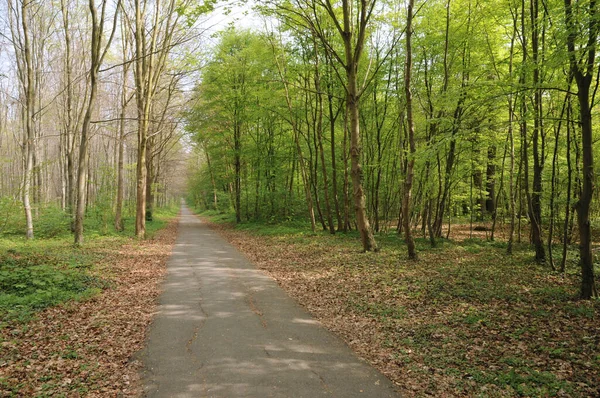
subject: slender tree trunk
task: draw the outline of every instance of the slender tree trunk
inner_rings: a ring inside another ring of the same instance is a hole
[[[333,95],[328,92],[328,100],[329,122],[331,157],[332,179],[332,186],[333,200],[335,208],[335,213],[337,221],[337,230],[339,231],[343,230],[343,222],[340,207],[338,193],[337,170],[336,161],[337,163],[335,143],[336,142],[335,131],[335,125],[339,112],[336,114],[333,110]],[[328,83],[328,91],[331,89]]]
[[[509,182],[509,199],[510,203],[509,207],[510,215],[510,225],[507,248],[507,254],[512,255],[513,251],[513,246],[515,226],[515,211],[516,207],[515,198],[515,184],[514,180],[515,156],[514,129],[514,113],[515,104],[512,92],[508,97],[508,133],[510,145],[510,159]],[[516,16],[513,19],[513,32],[511,38],[509,62],[509,72],[510,80],[513,81],[514,44],[517,31],[517,21]]]
[[[124,230],[124,225],[122,217],[122,212],[124,197],[124,163],[125,131],[126,125],[125,120],[128,101],[127,97],[128,73],[130,65],[131,64],[127,63],[123,66],[123,75],[121,95],[121,107],[119,125],[119,134],[117,143],[118,149],[117,178],[117,187],[115,213],[115,223],[114,221],[115,230],[120,232]],[[125,60],[127,56],[129,40],[125,36],[125,27],[122,25],[123,45],[123,59]]]
[[[412,93],[411,88],[412,66],[412,27],[414,0],[408,0],[407,10],[406,39],[405,91],[406,99],[406,107],[408,134],[410,153],[407,165],[406,177],[404,184],[404,193],[402,205],[402,217],[404,233],[404,237],[407,247],[408,255],[409,259],[416,259],[417,255],[415,245],[410,226],[411,197],[414,174],[415,153],[416,151],[414,136],[414,124],[412,110]]]
[[[90,68],[90,89],[81,131],[79,153],[77,183],[77,204],[75,216],[75,232],[74,241],[75,245],[79,245],[83,244],[84,220],[87,202],[86,189],[86,177],[88,173],[88,143],[90,131],[92,112],[94,111],[96,99],[98,82],[98,77],[100,66],[114,35],[116,28],[117,15],[120,4],[117,5],[114,18],[112,32],[104,49],[102,48],[103,30],[106,5],[107,1],[103,0],[101,8],[102,10],[100,16],[98,14],[94,0],[89,0],[89,10],[91,15],[92,23],[91,57]]]
[[[344,174],[343,195],[344,193],[344,224],[343,231],[346,232],[351,230],[350,215],[349,174],[348,172],[349,168],[348,143],[348,111],[346,106],[344,118],[344,125],[343,148]]]
[[[555,138],[553,155],[552,170],[551,185],[549,226],[547,243],[548,251],[548,258],[552,270],[556,272],[556,267],[554,263],[552,249],[554,230],[555,204],[555,199],[557,180],[556,172],[557,172],[558,149],[559,145],[559,139],[563,116],[564,116],[566,107],[569,100],[569,94],[567,94],[563,103],[559,119],[558,125],[555,129]]]
[[[355,32],[352,19],[353,14],[351,1],[342,0],[343,28],[341,34],[344,46],[346,81],[346,106],[349,123],[351,176],[353,188],[353,198],[357,229],[360,233],[363,251],[377,251],[378,249],[366,212],[366,201],[363,186],[363,171],[360,163],[362,148],[360,136],[360,124],[359,109],[360,95],[358,85],[358,67],[365,41],[366,27],[371,14],[366,2],[362,2],[357,19],[359,23]],[[352,38],[356,33],[356,40]]]
[[[325,156],[323,144],[323,128],[322,124],[323,116],[323,100],[321,92],[321,79],[319,71],[319,59],[317,42],[315,37],[313,37],[313,41],[315,53],[315,74],[314,78],[317,104],[315,133],[318,141],[318,149],[322,172],[323,189],[325,205],[326,218],[330,233],[335,235],[335,226],[333,221],[332,212],[329,195],[329,185],[327,169],[325,161]]]
[[[34,129],[34,79],[32,53],[29,33],[29,7],[31,3],[21,2],[21,21],[23,32],[23,52],[25,68],[24,84],[25,92],[25,130],[23,147],[25,164],[23,187],[23,200],[26,222],[26,238],[29,240],[34,238],[33,221],[31,205],[31,190],[33,170],[33,156],[35,148]]]
[[[560,272],[564,274],[566,270],[566,264],[569,242],[571,204],[572,182],[571,146],[572,116],[572,109],[571,98],[567,96],[567,113],[566,124],[567,132],[566,139],[567,143],[566,148],[567,172],[567,196],[565,206],[565,217],[563,227],[563,241],[562,258],[560,268]]]
[[[534,164],[533,173],[533,183],[531,195],[530,215],[532,234],[532,240],[535,247],[535,260],[542,263],[545,262],[546,258],[542,235],[541,195],[542,189],[543,155],[540,154],[540,145],[539,140],[542,133],[542,93],[539,87],[540,81],[539,58],[539,41],[538,0],[531,0],[530,4],[532,27],[532,41],[533,83],[535,88],[534,93],[534,125],[532,141],[532,148]]]

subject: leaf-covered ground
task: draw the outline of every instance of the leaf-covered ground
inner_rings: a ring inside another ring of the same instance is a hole
[[[124,245],[120,239],[102,239],[86,244],[84,248],[86,258],[96,258],[90,269],[91,275],[107,282],[104,291],[78,301],[70,301],[41,311],[28,321],[10,321],[0,329],[0,396],[65,396],[74,397],[83,396],[94,397],[135,396],[140,395],[138,373],[139,365],[133,355],[143,347],[145,332],[154,312],[158,290],[158,284],[165,272],[165,263],[171,250],[176,234],[176,222],[171,222],[167,227],[156,234],[153,239],[145,241],[130,240]],[[72,248],[65,246],[65,251],[72,252]]]
[[[214,225],[223,235],[270,275],[328,328],[338,334],[356,351],[393,380],[404,396],[463,396],[498,397],[531,396],[600,397],[600,302],[577,301],[577,277],[574,263],[569,263],[571,274],[564,278],[531,261],[531,252],[521,246],[512,257],[505,255],[505,245],[476,240],[454,243],[446,240],[438,249],[425,249],[425,242],[421,242],[420,261],[406,261],[405,248],[395,235],[379,238],[382,249],[380,253],[360,253],[357,236],[309,234],[299,232],[259,230],[242,231],[221,225]]]

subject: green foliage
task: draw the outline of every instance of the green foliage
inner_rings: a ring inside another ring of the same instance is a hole
[[[65,236],[70,233],[70,224],[71,220],[68,214],[67,214],[57,206],[48,206],[42,210],[40,217],[35,221],[34,230],[35,235],[39,238],[54,238],[62,236]]]
[[[22,204],[17,200],[13,198],[4,196],[0,196],[0,234],[15,233],[15,226],[25,223],[23,223],[24,214],[22,210]]]
[[[0,258],[0,324],[8,321],[17,320],[22,321],[26,320],[36,311],[70,300],[78,300],[87,298],[110,285],[106,280],[89,274],[85,268],[53,264],[47,264],[48,260],[52,261],[53,257],[18,255],[6,254]]]

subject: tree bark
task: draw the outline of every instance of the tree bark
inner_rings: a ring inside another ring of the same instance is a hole
[[[533,83],[535,88],[534,93],[534,124],[532,142],[532,148],[534,164],[533,171],[533,183],[531,195],[530,215],[532,234],[532,240],[535,247],[535,260],[541,263],[545,262],[546,257],[542,235],[542,223],[541,202],[542,184],[543,160],[543,154],[540,154],[540,137],[542,134],[542,93],[539,87],[540,82],[539,49],[539,33],[538,0],[531,0],[530,4],[532,27],[532,41]]]
[[[567,29],[567,48],[569,55],[571,73],[574,77],[578,88],[577,96],[579,104],[582,148],[583,165],[582,172],[582,191],[579,201],[576,205],[580,238],[580,245],[581,285],[580,295],[582,299],[588,299],[599,296],[595,283],[593,254],[591,249],[592,237],[590,211],[593,194],[594,171],[593,156],[593,134],[592,115],[590,103],[590,88],[594,75],[596,48],[598,44],[599,28],[597,17],[597,5],[596,0],[590,0],[588,5],[589,19],[587,27],[587,42],[583,51],[576,52],[576,30],[572,7],[571,0],[565,0],[565,21]],[[578,56],[585,61],[583,65],[577,60]]]
[[[402,207],[402,218],[404,233],[404,238],[407,246],[408,258],[416,261],[417,255],[415,245],[410,226],[411,197],[414,174],[414,166],[415,160],[414,156],[416,151],[414,136],[414,124],[412,110],[412,93],[411,88],[412,66],[412,27],[414,0],[408,0],[407,10],[406,39],[406,68],[404,85],[406,98],[406,107],[408,134],[410,153],[407,164],[406,177],[405,177]]]
[[[21,4],[21,21],[23,33],[23,52],[25,71],[24,81],[25,101],[25,131],[23,147],[25,160],[25,165],[23,187],[23,200],[26,222],[26,238],[29,240],[34,238],[33,221],[31,205],[31,189],[33,170],[33,157],[35,149],[34,116],[34,78],[32,54],[29,31],[29,7],[32,3],[27,3],[23,1]]]

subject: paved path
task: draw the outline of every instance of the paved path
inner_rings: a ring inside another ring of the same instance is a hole
[[[147,347],[141,355],[145,369],[142,375],[146,397],[273,397],[310,398],[323,396],[336,397],[397,397],[389,380],[355,355],[343,342],[325,329],[281,290],[273,280],[257,269],[234,248],[204,224],[183,206],[177,241],[168,264],[168,272],[158,310],[149,332]]]

